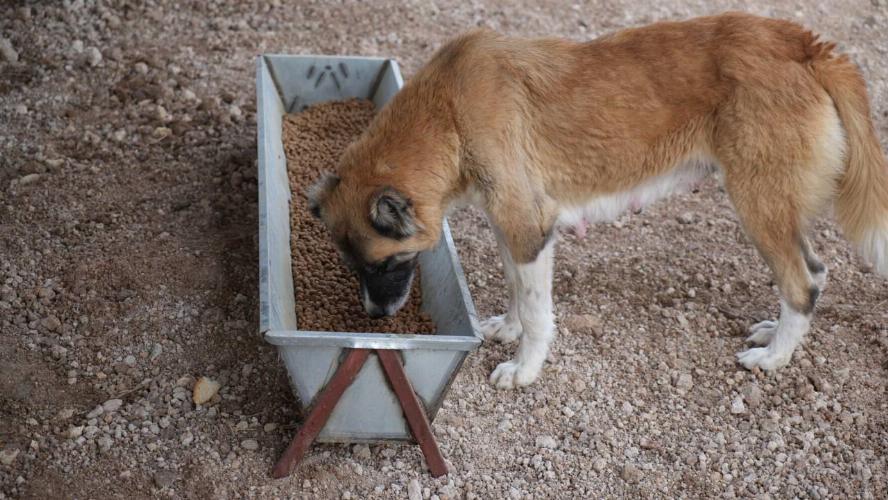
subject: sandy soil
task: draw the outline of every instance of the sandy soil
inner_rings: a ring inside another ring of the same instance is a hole
[[[317,446],[295,476],[276,482],[267,473],[301,419],[275,351],[257,335],[257,288],[254,57],[262,52],[394,55],[408,76],[449,36],[474,25],[487,25],[509,33],[587,38],[624,27],[734,9],[798,20],[840,43],[867,75],[882,145],[888,144],[888,6],[884,0],[752,2],[721,0],[538,2],[260,2],[70,1],[56,3],[5,2],[0,9],[0,361],[0,498],[332,498],[839,497],[888,497],[888,283],[867,272],[828,219],[816,226],[816,249],[832,271],[812,331],[790,367],[772,376],[744,371],[734,361],[749,323],[776,315],[776,300],[766,269],[742,234],[723,194],[713,184],[615,223],[598,225],[583,242],[566,236],[559,248],[556,288],[560,333],[540,383],[518,392],[495,391],[485,380],[491,369],[510,356],[514,347],[488,343],[469,357],[433,427],[454,473],[438,480],[425,473],[418,450],[409,446]],[[504,304],[501,274],[493,259],[493,239],[479,214],[467,210],[451,221],[480,314],[498,313]],[[219,395],[205,407],[190,403],[192,381],[205,374],[223,383]]]

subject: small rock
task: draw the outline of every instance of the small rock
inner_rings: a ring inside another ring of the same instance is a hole
[[[85,426],[72,426],[68,428],[67,437],[70,439],[75,439],[81,437],[83,433]]]
[[[143,75],[147,74],[149,69],[146,63],[142,62],[137,62],[134,66],[134,70],[138,73]]]
[[[61,326],[61,321],[55,316],[49,316],[44,318],[40,321],[40,325],[44,328],[50,331],[57,331]],[[21,185],[23,182],[24,176],[20,182]],[[38,175],[36,174],[30,174],[33,175]],[[26,177],[30,176],[25,176]]]
[[[813,376],[809,378],[817,391],[823,393],[827,393],[831,392],[832,388],[831,384],[823,377],[819,376]]]
[[[222,386],[214,380],[207,377],[200,377],[195,384],[192,395],[195,404],[204,404],[214,397]]]
[[[267,423],[263,426],[263,430],[266,432],[272,432],[277,429],[277,424],[275,423]]]
[[[188,446],[194,441],[194,437],[192,433],[190,432],[185,432],[181,437],[180,441],[183,446]]]
[[[507,419],[504,419],[498,424],[497,429],[502,432],[506,432],[512,429],[513,426],[511,420]]]
[[[91,419],[96,418],[101,415],[104,411],[103,405],[99,405],[96,407],[87,414],[86,417],[88,420]]]
[[[621,477],[627,482],[632,483],[638,482],[641,478],[642,474],[640,469],[636,466],[630,463],[624,465],[621,473]]]
[[[356,458],[361,459],[368,460],[371,458],[371,454],[369,446],[365,444],[356,444],[352,449],[352,453]]]
[[[108,436],[103,436],[97,439],[97,443],[102,451],[108,451],[113,445],[113,440]]]
[[[50,350],[53,357],[57,359],[62,359],[66,357],[68,349],[60,345],[53,345]]]
[[[423,496],[422,495],[421,486],[418,480],[414,478],[409,481],[407,488],[408,496],[408,500],[422,500]]]
[[[604,458],[598,457],[593,463],[593,467],[597,472],[601,472],[606,469],[607,464],[606,460]]]
[[[741,414],[745,413],[747,409],[742,398],[739,396],[732,401],[731,405],[730,410],[732,414]]]
[[[689,373],[681,373],[676,378],[674,386],[681,392],[688,392],[693,386],[693,376]]]
[[[160,140],[170,136],[172,134],[172,130],[167,127],[156,127],[152,133],[152,137],[157,140]]]
[[[0,464],[8,466],[12,464],[15,460],[19,453],[19,450],[14,448],[4,449],[5,450],[0,451]]]
[[[124,363],[128,366],[133,366],[136,364],[136,360],[135,356],[131,355],[129,355],[124,358]]]
[[[18,114],[22,115],[26,115],[28,112],[28,108],[26,105],[22,104],[18,104],[14,106],[14,111]]]
[[[100,51],[95,47],[89,47],[86,51],[86,59],[88,64],[92,67],[96,67],[101,63],[102,59],[102,55]]]
[[[171,471],[163,470],[155,473],[153,478],[155,485],[159,488],[164,488],[172,486],[175,482],[177,478],[175,473]]]
[[[597,336],[601,336],[602,326],[600,321],[596,316],[588,314],[571,314],[564,319],[563,324],[569,331],[580,334],[588,333]]]
[[[744,399],[747,405],[751,408],[756,408],[761,404],[762,400],[762,391],[757,385],[753,384],[749,384],[742,390]]]
[[[4,38],[0,38],[0,55],[8,62],[14,63],[18,62],[19,58],[19,54],[13,47],[10,41]]]
[[[59,411],[57,418],[60,420],[67,420],[74,416],[75,411],[73,408],[66,408]]]
[[[632,404],[625,400],[622,404],[621,408],[624,414],[629,415],[630,415],[634,412],[634,408]]]
[[[536,446],[542,448],[554,449],[558,447],[558,443],[553,437],[546,435],[542,436],[538,436],[536,439]]]
[[[245,449],[253,451],[253,450],[257,450],[259,447],[257,440],[253,439],[247,439],[241,442],[241,446]]]
[[[581,378],[577,378],[573,383],[573,388],[576,393],[582,393],[586,390],[587,386],[586,382],[582,379]]]
[[[123,403],[121,399],[112,399],[107,401],[102,404],[102,409],[103,407],[105,413],[112,413],[116,411],[121,407]]]
[[[163,348],[161,344],[157,343],[156,342],[153,346],[149,357],[152,361],[159,357],[162,353],[163,352]]]
[[[677,221],[681,224],[686,225],[693,224],[695,220],[694,214],[690,212],[684,212],[677,217]]]

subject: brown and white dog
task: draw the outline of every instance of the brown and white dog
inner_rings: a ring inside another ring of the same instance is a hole
[[[790,22],[732,13],[625,30],[585,43],[554,39],[516,39],[485,30],[468,33],[445,45],[376,117],[367,131],[345,152],[337,171],[318,183],[311,194],[316,214],[322,218],[346,260],[361,278],[364,303],[371,316],[395,314],[409,292],[417,252],[431,248],[440,236],[443,216],[463,200],[484,209],[496,231],[510,294],[508,313],[482,322],[483,336],[504,341],[521,339],[515,358],[496,367],[490,381],[502,389],[528,385],[539,376],[554,332],[551,290],[555,228],[609,219],[693,183],[711,171],[718,171],[743,227],[772,270],[781,298],[780,319],[752,325],[749,341],[757,346],[737,355],[742,366],[773,370],[786,364],[807,331],[826,272],[805,236],[811,221],[831,204],[846,235],[879,272],[888,275],[888,168],[874,131],[864,82],[856,66],[810,32]]]

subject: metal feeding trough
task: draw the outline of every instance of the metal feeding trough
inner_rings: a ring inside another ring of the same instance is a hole
[[[312,441],[329,442],[372,442],[415,439],[422,447],[433,475],[446,472],[428,452],[438,453],[429,426],[468,352],[480,346],[474,308],[446,220],[438,247],[419,255],[423,308],[436,324],[436,335],[318,332],[300,330],[296,313],[293,278],[291,269],[289,201],[291,197],[282,142],[282,115],[301,111],[314,103],[358,97],[372,101],[378,110],[404,85],[396,62],[390,58],[264,55],[257,59],[257,101],[259,208],[260,328],[267,342],[277,346],[299,400],[309,412],[293,443],[275,469],[276,478],[290,473]]]

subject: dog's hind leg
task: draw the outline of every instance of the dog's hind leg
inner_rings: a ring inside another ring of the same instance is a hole
[[[506,314],[495,316],[482,321],[480,325],[480,332],[485,339],[492,339],[504,342],[510,342],[516,340],[521,336],[522,328],[518,312],[518,298],[516,266],[504,237],[499,230],[495,230],[502,263],[505,280],[509,297],[509,306]]]
[[[554,335],[554,320],[552,294],[553,265],[555,238],[551,238],[532,262],[515,265],[515,277],[518,315],[523,332],[521,336],[516,356],[511,360],[500,364],[491,374],[490,380],[496,387],[507,389],[530,384],[538,377],[547,356],[549,347]]]
[[[814,261],[808,258],[805,249],[807,244],[802,236],[804,225],[790,193],[766,189],[761,186],[753,190],[728,181],[727,187],[745,230],[771,269],[780,294],[781,312],[778,320],[758,323],[750,329],[751,335],[748,340],[763,347],[755,347],[738,354],[738,361],[749,370],[755,367],[770,371],[788,364],[795,349],[809,329],[815,303],[821,291],[810,270]]]

